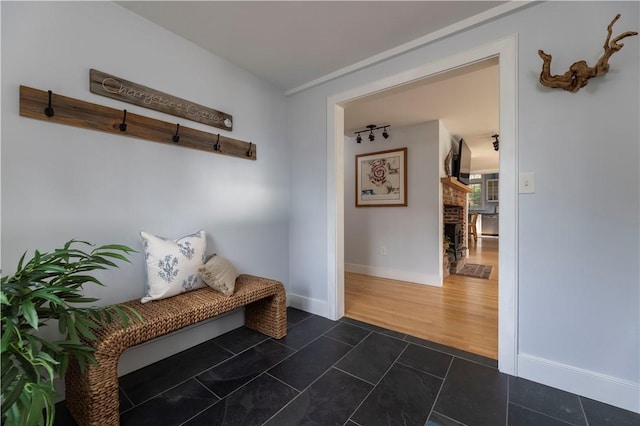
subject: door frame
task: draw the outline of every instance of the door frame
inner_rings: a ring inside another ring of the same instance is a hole
[[[499,59],[500,143],[500,179],[499,186],[501,213],[499,218],[500,236],[499,254],[498,327],[498,367],[500,371],[517,376],[518,330],[518,171],[517,106],[517,34],[507,37],[378,80],[327,97],[327,313],[329,318],[336,320],[344,316],[344,110],[342,106],[347,102],[383,91],[387,89],[439,74],[494,57]]]

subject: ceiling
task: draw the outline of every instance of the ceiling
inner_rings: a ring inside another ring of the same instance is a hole
[[[366,129],[367,124],[392,125],[387,130],[393,139],[393,128],[413,125],[434,120],[441,120],[446,128],[458,139],[463,137],[472,151],[471,168],[476,173],[498,172],[499,166],[499,154],[493,148],[491,136],[499,132],[499,78],[497,57],[472,65],[356,100],[344,105],[345,117],[345,136],[354,137],[354,132]],[[377,130],[375,142],[369,142],[366,134],[363,134],[363,142],[384,149],[384,138],[378,137],[381,133]]]
[[[120,5],[269,82],[289,93],[349,72],[359,63],[375,63],[377,58],[391,57],[394,49],[464,22],[474,23],[507,12],[499,7],[506,1],[117,1]],[[497,170],[497,153],[492,152],[490,135],[497,131],[497,67],[494,63],[443,78],[430,79],[371,98],[362,99],[345,106],[345,133],[350,136],[353,130],[363,128],[368,124],[409,125],[436,119],[441,119],[452,134],[465,138],[473,151],[472,168],[482,158],[491,156],[493,164],[482,168]]]

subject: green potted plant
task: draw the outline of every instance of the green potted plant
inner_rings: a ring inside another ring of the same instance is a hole
[[[89,272],[116,267],[116,260],[129,262],[126,255],[136,251],[124,245],[107,245],[96,247],[84,241],[70,240],[62,248],[43,253],[36,250],[33,257],[25,263],[26,253],[20,258],[15,274],[1,278],[0,294],[1,314],[1,394],[2,400],[1,415],[3,424],[14,426],[53,425],[55,413],[55,398],[54,378],[64,376],[70,357],[74,357],[83,370],[87,362],[95,362],[92,348],[88,343],[96,338],[94,331],[102,322],[121,321],[124,327],[134,317],[141,319],[136,311],[124,305],[114,305],[106,307],[85,306],[98,300],[84,296],[82,292],[84,283],[104,285]],[[53,320],[57,321],[57,327],[63,338],[56,341],[49,341],[37,334],[38,330]],[[76,247],[84,245],[90,246],[91,250],[86,252]]]
[[[443,238],[443,248],[446,253],[447,251],[447,253],[452,251],[451,244],[451,240],[449,236],[448,235],[444,235]]]

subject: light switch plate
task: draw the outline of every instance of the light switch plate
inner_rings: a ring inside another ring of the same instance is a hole
[[[519,193],[522,194],[531,193],[535,193],[535,173],[531,172],[524,172],[519,174]]]

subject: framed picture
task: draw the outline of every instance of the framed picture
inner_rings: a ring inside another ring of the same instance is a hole
[[[397,149],[357,155],[355,168],[356,178],[356,207],[407,206],[407,147]]]

